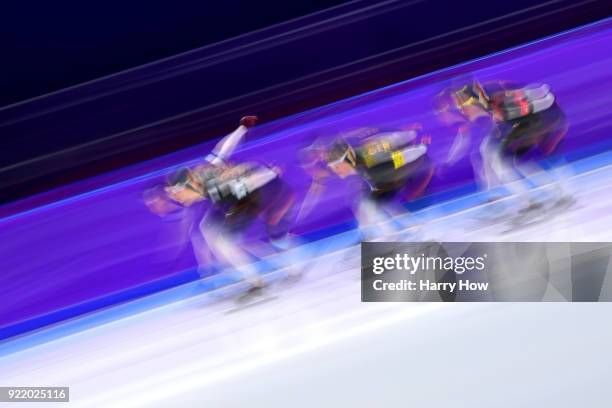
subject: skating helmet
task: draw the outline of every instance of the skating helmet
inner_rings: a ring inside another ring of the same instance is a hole
[[[355,152],[348,142],[342,138],[337,138],[330,146],[327,151],[326,160],[329,166],[333,166],[340,163],[345,162],[350,163],[353,167],[357,165],[356,164]]]
[[[186,167],[182,167],[170,174],[169,174],[166,180],[166,185],[169,187],[175,187],[180,188],[185,187],[189,180],[190,173],[190,169]]]
[[[462,108],[473,105],[479,105],[487,110],[489,106],[489,98],[481,84],[475,80],[463,86],[452,93],[455,102],[458,108]]]

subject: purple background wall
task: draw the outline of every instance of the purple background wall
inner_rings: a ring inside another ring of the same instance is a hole
[[[112,181],[123,181],[49,205],[0,220],[0,330],[35,317],[172,276],[194,279],[198,276],[193,271],[196,264],[184,221],[177,219],[162,220],[148,212],[141,202],[142,191],[175,166],[205,154],[211,148],[209,143],[85,182],[91,189]],[[431,99],[452,77],[472,72],[482,81],[502,79],[524,82],[545,82],[551,85],[571,123],[570,132],[562,147],[568,153],[608,141],[612,130],[612,117],[609,106],[612,89],[612,24],[608,21],[602,23],[446,71],[260,126],[249,135],[250,140],[237,154],[237,158],[254,158],[283,166],[288,178],[301,195],[308,183],[296,160],[298,150],[306,146],[318,135],[361,126],[392,126],[420,121],[432,136],[431,155],[438,162],[445,158],[454,134],[436,121],[431,108]],[[304,232],[350,220],[348,190],[336,181],[326,199],[300,228]],[[444,190],[471,182],[471,164],[462,161],[447,178],[436,177],[428,193]],[[64,187],[64,193],[79,189],[79,185]]]
[[[241,112],[255,110],[270,121],[373,90],[452,65],[608,17],[612,4],[606,0],[515,0],[511,2],[471,1],[470,6],[446,0],[353,0],[343,5],[251,33],[252,28],[316,6],[312,3],[339,3],[329,0],[293,2],[287,7],[265,7],[266,0],[236,8],[240,0],[184,5],[166,3],[162,6],[150,4],[145,15],[138,6],[108,0],[83,8],[55,3],[34,17],[25,2],[9,2],[3,10],[3,52],[0,101],[17,97],[12,93],[36,95],[108,73],[117,74],[11,106],[0,107],[0,205],[193,146],[222,134]],[[249,34],[197,49],[192,48],[233,33]],[[138,65],[138,61],[159,61],[118,74],[122,68]],[[233,13],[210,24],[210,18],[220,10]],[[189,46],[178,39],[186,33],[194,42]],[[179,23],[180,28],[164,25],[162,21]],[[63,77],[66,85],[51,82]],[[186,54],[176,55],[182,49],[192,50]],[[25,11],[21,17],[10,12]],[[188,30],[195,21],[198,29]],[[143,18],[130,18],[135,13]]]

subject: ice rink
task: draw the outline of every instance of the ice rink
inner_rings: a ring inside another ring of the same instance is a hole
[[[352,246],[314,259],[308,274],[295,283],[278,283],[256,302],[240,307],[234,300],[218,300],[214,292],[188,296],[151,309],[135,308],[131,314],[72,333],[55,326],[55,339],[10,353],[5,350],[0,358],[0,385],[71,386],[71,406],[141,407],[198,406],[231,407],[254,406],[374,406],[391,405],[400,400],[407,406],[451,406],[462,400],[479,407],[576,406],[605,407],[612,381],[612,327],[608,322],[612,307],[610,303],[483,303],[479,304],[407,303],[360,303],[359,247]],[[550,213],[533,225],[510,229],[507,222],[488,223],[479,219],[487,205],[478,205],[451,212],[452,203],[441,204],[415,214],[425,238],[465,241],[610,241],[612,220],[611,165],[606,165],[573,175],[569,186],[578,201],[569,209]],[[114,313],[112,309],[96,313],[94,317]]]

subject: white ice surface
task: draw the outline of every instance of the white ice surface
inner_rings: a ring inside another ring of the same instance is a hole
[[[346,407],[416,406],[437,407],[609,407],[612,382],[612,303],[480,303],[476,304],[400,303],[360,303],[359,249],[352,248],[316,260],[311,272],[292,286],[274,288],[262,302],[239,310],[233,301],[209,303],[205,294],[148,311],[0,358],[0,385],[71,386],[71,403],[57,406],[128,407],[314,407],[321,406]],[[579,201],[573,208],[542,223],[509,232],[507,224],[489,225],[473,221],[478,208],[440,217],[422,227],[428,237],[455,241],[610,241],[612,237],[612,194],[608,167],[575,177],[572,183]]]

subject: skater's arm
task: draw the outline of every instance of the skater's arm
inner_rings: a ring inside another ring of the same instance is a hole
[[[532,103],[533,111],[535,113],[543,111],[549,108],[553,105],[555,101],[555,97],[552,93],[548,93],[548,94],[539,99],[534,100],[530,103]]]
[[[389,143],[391,150],[394,150],[401,146],[404,146],[416,142],[417,136],[417,131],[413,129],[408,130],[403,130],[391,132],[386,135],[385,141]]]
[[[257,116],[246,116],[241,119],[239,127],[231,133],[225,137],[218,143],[210,154],[204,159],[213,165],[219,165],[225,162],[232,155],[239,143],[240,143],[250,127],[254,126],[257,120]]]
[[[223,163],[232,155],[236,148],[241,141],[248,130],[248,128],[242,125],[235,130],[220,141],[215,147],[211,153],[206,156],[205,160],[214,165],[219,165]]]
[[[262,187],[267,184],[271,181],[278,177],[278,173],[271,169],[267,168],[262,168],[247,177],[244,181],[247,189],[249,193],[254,191]]]
[[[262,168],[248,175],[232,180],[228,184],[233,195],[239,200],[256,190],[264,186],[274,179],[278,177],[278,173],[271,169],[267,168]]]
[[[421,157],[426,154],[427,150],[427,146],[423,144],[412,146],[400,151],[393,154],[393,159],[394,163],[407,164],[413,162]]]

